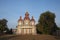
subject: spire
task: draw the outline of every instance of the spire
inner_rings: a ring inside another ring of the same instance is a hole
[[[32,18],[33,19],[34,19],[33,15]]]
[[[22,16],[20,16],[20,19],[22,19]]]

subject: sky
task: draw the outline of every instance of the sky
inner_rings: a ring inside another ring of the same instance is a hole
[[[0,19],[3,19],[4,18],[8,20],[8,23],[7,24],[9,28],[11,28],[15,29],[18,23],[18,19],[19,19],[21,15],[23,19],[27,10],[30,15],[30,19],[32,15],[33,17],[34,15],[34,18],[36,21],[37,24],[40,14],[44,13],[42,12],[51,11],[53,14],[54,12],[56,16],[55,21],[58,26],[60,26],[60,0],[0,0]]]

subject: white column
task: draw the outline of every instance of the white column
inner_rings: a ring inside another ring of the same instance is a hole
[[[24,30],[24,35],[25,33],[25,28]]]
[[[29,32],[29,28],[28,30],[28,34],[31,34]]]
[[[18,32],[19,32],[20,35],[21,33],[21,29],[20,28]]]
[[[32,29],[29,29],[29,33],[32,34]]]

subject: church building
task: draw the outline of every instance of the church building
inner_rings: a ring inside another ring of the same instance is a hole
[[[32,16],[31,20],[29,17],[29,13],[27,12],[26,11],[25,16],[22,20],[22,16],[21,15],[18,21],[18,24],[16,28],[16,32],[17,36],[19,34],[25,35],[23,34],[30,34],[35,35],[36,33],[36,31],[35,20],[33,16]]]

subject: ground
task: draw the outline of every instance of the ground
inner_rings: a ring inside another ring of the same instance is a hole
[[[0,36],[0,40],[60,40],[60,39],[55,36],[47,35],[42,34],[40,35],[6,35]]]

